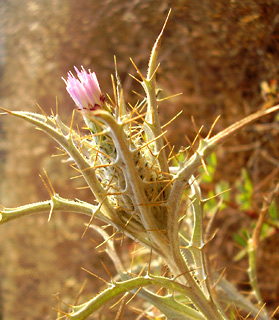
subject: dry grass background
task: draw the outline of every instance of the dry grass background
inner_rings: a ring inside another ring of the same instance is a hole
[[[169,128],[168,139],[178,147],[187,144],[184,135],[193,138],[195,133],[190,117],[194,116],[198,126],[204,125],[207,132],[217,115],[222,115],[215,130],[223,128],[249,113],[256,111],[263,103],[260,93],[260,84],[262,80],[278,79],[279,63],[279,1],[275,0],[198,0],[142,0],[43,0],[1,0],[0,5],[0,59],[1,67],[0,104],[7,109],[36,111],[36,102],[48,113],[51,108],[55,109],[55,96],[58,100],[61,117],[67,122],[71,116],[73,103],[67,95],[62,78],[75,65],[93,69],[97,74],[103,91],[111,93],[110,75],[113,71],[113,55],[117,57],[119,71],[129,100],[134,103],[138,97],[131,93],[131,89],[141,90],[127,73],[136,74],[128,57],[133,59],[143,72],[146,68],[149,53],[170,7],[172,12],[165,34],[160,55],[161,68],[158,73],[158,85],[167,94],[184,93],[180,97],[162,104],[160,113],[163,124],[183,108],[183,113],[173,126]],[[98,256],[91,239],[96,235],[88,233],[85,238],[80,239],[86,220],[73,215],[61,216],[55,215],[49,224],[45,216],[26,218],[1,226],[0,241],[1,320],[46,320],[55,318],[55,313],[50,307],[58,305],[52,294],[59,292],[64,300],[71,303],[86,278],[88,281],[83,294],[84,299],[90,298],[93,292],[97,292],[102,284],[82,271],[81,267],[101,273],[100,258],[107,262],[105,255]],[[56,152],[55,145],[45,135],[17,120],[1,115],[0,122],[0,203],[9,207],[49,198],[38,176],[45,167],[58,194],[72,198],[89,199],[90,193],[74,189],[82,182],[68,179],[75,173],[58,158],[48,158]],[[242,167],[246,166],[256,188],[254,209],[256,213],[264,193],[272,187],[274,179],[278,179],[279,139],[279,125],[273,114],[248,128],[218,150],[219,171],[214,180],[226,179],[233,185],[240,175]],[[232,206],[217,219],[216,225],[221,228],[216,240],[220,247],[220,253],[215,259],[219,266],[228,268],[227,275],[240,282],[246,280],[244,272],[234,271],[232,257],[236,251],[230,235],[241,226],[250,225],[252,217]],[[260,285],[270,310],[275,310],[279,300],[279,255],[278,251],[279,237],[277,232],[261,245],[259,270]],[[114,315],[103,313],[103,319],[112,319]],[[125,319],[133,319],[127,314]]]

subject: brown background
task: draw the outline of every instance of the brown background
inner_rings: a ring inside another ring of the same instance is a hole
[[[64,83],[61,79],[74,65],[92,69],[96,72],[103,91],[111,93],[110,75],[113,71],[113,55],[117,56],[119,70],[126,92],[126,98],[134,104],[138,98],[130,90],[141,90],[127,73],[136,74],[128,58],[133,57],[141,71],[145,72],[149,53],[170,7],[173,9],[165,34],[159,58],[161,65],[158,75],[158,86],[163,89],[166,95],[182,92],[182,96],[162,104],[160,113],[162,122],[166,122],[182,108],[184,114],[169,128],[168,139],[178,147],[186,145],[185,134],[192,139],[195,132],[189,116],[194,115],[197,125],[204,125],[207,132],[217,115],[222,115],[215,130],[223,128],[247,114],[258,110],[263,102],[260,93],[260,84],[262,80],[278,79],[279,2],[274,0],[230,0],[176,0],[143,0],[78,0],[0,0],[0,58],[1,68],[0,105],[11,110],[37,111],[36,103],[42,106],[48,114],[58,98],[60,116],[69,123],[74,104],[66,93]],[[82,271],[81,267],[104,274],[92,240],[96,236],[92,233],[81,240],[85,219],[71,215],[59,216],[55,215],[49,224],[46,216],[30,217],[1,226],[0,243],[1,318],[5,320],[46,320],[55,318],[55,312],[50,308],[58,306],[52,294],[60,292],[64,301],[72,303],[84,280],[88,279],[83,298],[90,298],[93,292],[98,292],[102,284]],[[56,153],[55,144],[42,133],[20,121],[6,116],[0,116],[0,204],[11,207],[34,201],[48,199],[48,194],[38,176],[45,167],[57,192],[63,196],[91,200],[88,192],[74,189],[83,183],[77,180],[67,180],[76,174],[58,158],[49,158],[51,154]],[[241,174],[241,168],[247,165],[250,176],[256,187],[254,210],[260,205],[263,193],[272,187],[273,181],[278,175],[278,123],[272,115],[259,122],[265,125],[261,130],[255,125],[244,131],[221,148],[218,153],[219,165],[215,180],[223,179],[229,181],[232,187]],[[217,240],[227,244],[221,247],[217,260],[220,266],[226,266],[228,277],[233,277],[239,282],[247,280],[244,272],[235,272],[231,261],[235,250],[231,234],[241,226],[250,225],[252,218],[232,206],[216,220],[220,229]],[[279,302],[278,253],[278,233],[262,243],[260,253],[260,284],[270,310],[274,310]],[[103,314],[103,319],[112,319],[113,316]],[[274,161],[266,160],[269,155]],[[265,179],[272,172],[272,177]]]

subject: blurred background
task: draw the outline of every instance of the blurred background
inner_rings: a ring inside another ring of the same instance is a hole
[[[141,71],[145,72],[152,46],[161,29],[168,10],[173,9],[165,32],[159,57],[158,86],[165,96],[182,92],[182,95],[161,104],[160,113],[162,123],[166,123],[182,109],[182,115],[168,129],[168,139],[177,149],[188,144],[185,135],[191,140],[195,137],[195,130],[191,120],[192,115],[198,127],[205,125],[202,133],[206,134],[217,116],[222,115],[215,128],[214,133],[251,113],[278,102],[277,82],[279,67],[279,0],[199,0],[78,0],[0,0],[0,106],[12,110],[38,111],[37,103],[48,113],[56,108],[57,99],[61,118],[69,125],[74,104],[68,95],[61,77],[66,77],[69,70],[82,65],[95,71],[103,91],[112,95],[111,75],[114,71],[113,56],[117,57],[118,67],[127,100],[134,104],[138,98],[131,90],[142,92],[138,85],[128,74],[137,75],[129,59],[133,59]],[[47,215],[24,218],[0,227],[0,278],[1,320],[46,320],[55,318],[56,311],[51,308],[60,308],[53,294],[59,293],[64,301],[72,303],[86,278],[82,301],[90,298],[103,284],[80,269],[84,267],[98,274],[105,273],[99,259],[106,261],[106,256],[97,254],[93,240],[100,241],[91,231],[81,240],[86,219],[72,215],[54,215],[51,222],[47,223]],[[279,125],[275,115],[270,115],[244,130],[220,148],[217,153],[218,164],[214,179],[202,187],[205,193],[213,189],[219,181],[225,180],[233,190],[236,182],[241,183],[242,168],[246,167],[249,178],[253,184],[253,199],[250,210],[241,210],[232,197],[225,211],[216,217],[216,227],[220,228],[215,241],[223,244],[215,260],[217,266],[227,268],[227,278],[234,278],[238,285],[248,280],[244,271],[235,271],[236,264],[232,260],[237,251],[232,235],[242,226],[249,228],[256,219],[264,195],[272,190],[274,182],[278,178],[279,164]],[[56,146],[47,136],[21,121],[1,114],[0,119],[0,202],[3,206],[12,207],[50,198],[39,177],[45,168],[56,190],[61,196],[92,201],[90,192],[75,189],[83,184],[77,179],[68,179],[76,174],[69,166],[61,163],[61,158],[49,156],[58,153]],[[270,311],[277,307],[279,299],[279,254],[277,249],[279,244],[278,231],[275,227],[273,234],[262,241],[259,256],[259,272],[260,286]],[[272,99],[261,93],[261,84],[265,81],[273,86]],[[113,319],[104,313],[98,319]],[[242,268],[246,267],[245,262],[240,262]]]

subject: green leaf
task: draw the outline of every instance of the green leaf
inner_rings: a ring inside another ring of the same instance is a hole
[[[245,236],[244,238],[244,236],[237,233],[234,233],[233,236],[234,241],[239,245],[243,247],[246,247],[247,245],[247,240]]]
[[[236,186],[239,192],[240,193],[236,196],[236,200],[239,205],[241,210],[246,210],[250,209],[252,204],[253,188],[253,184],[249,177],[247,170],[243,169],[241,173],[241,177]]]
[[[268,213],[271,219],[275,221],[278,221],[279,219],[279,209],[275,200],[273,200],[270,205],[269,210],[268,208]]]

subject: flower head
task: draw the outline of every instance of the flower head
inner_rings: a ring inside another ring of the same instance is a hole
[[[105,98],[101,91],[95,72],[91,72],[89,68],[88,72],[87,72],[82,66],[80,71],[75,67],[74,67],[77,74],[78,78],[75,77],[72,72],[68,72],[68,76],[67,80],[63,79],[66,84],[66,88],[68,92],[80,110],[89,110],[93,111],[99,109],[100,109],[104,106]]]

